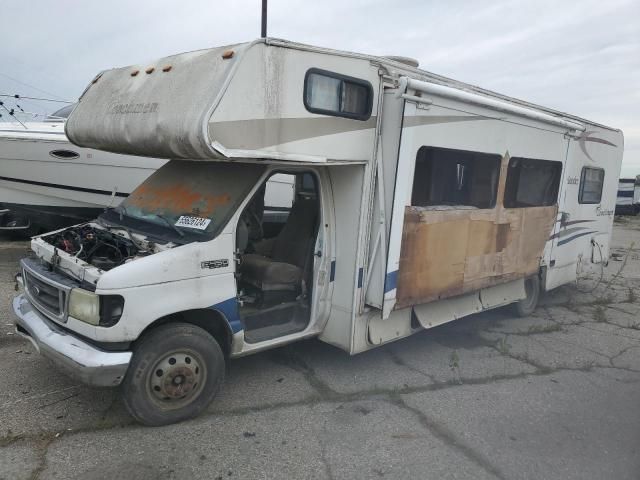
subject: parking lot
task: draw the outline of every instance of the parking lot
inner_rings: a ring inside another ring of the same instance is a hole
[[[13,331],[10,302],[15,293],[13,276],[29,242],[1,238],[0,247],[0,479],[129,479],[367,478],[638,479],[640,469],[640,218],[622,218],[615,222],[613,256],[601,280],[587,279],[547,295],[533,317],[517,318],[507,308],[471,316],[354,357],[319,341],[308,341],[230,362],[224,389],[205,414],[195,420],[160,428],[146,428],[135,424],[126,412],[116,389],[88,389],[56,371]]]

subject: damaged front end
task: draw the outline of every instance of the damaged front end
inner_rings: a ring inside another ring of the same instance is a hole
[[[148,255],[152,246],[149,242],[136,241],[131,233],[123,235],[117,234],[104,227],[98,227],[91,224],[84,224],[59,231],[41,237],[45,242],[52,246],[59,252],[64,252],[73,258],[80,260],[101,270],[107,271],[134,259],[138,256]]]
[[[152,241],[145,235],[132,232],[130,228],[94,222],[78,225],[35,237],[32,241],[32,249],[37,257],[49,265],[51,269],[56,270],[86,284],[95,286],[98,280],[103,273],[130,262],[178,246],[167,239],[162,243],[158,241]]]

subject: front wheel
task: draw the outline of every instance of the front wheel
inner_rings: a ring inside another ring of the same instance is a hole
[[[209,333],[197,326],[185,323],[174,323],[160,326],[144,336],[134,350],[132,360],[122,386],[125,404],[131,415],[138,421],[146,425],[155,426],[170,424],[197,416],[208,406],[218,391],[224,379],[225,359],[219,344]]]
[[[529,316],[535,311],[540,295],[540,281],[539,276],[535,275],[525,279],[525,289],[526,297],[515,304],[515,310],[518,315],[522,317]]]

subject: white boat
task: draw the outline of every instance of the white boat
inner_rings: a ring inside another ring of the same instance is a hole
[[[167,160],[116,154],[75,146],[67,138],[64,131],[66,118],[72,109],[71,105],[61,109],[43,121],[37,122],[0,122],[0,216],[0,230],[22,230],[32,235],[43,229],[56,229],[94,218],[107,207],[115,207],[135,188]]]

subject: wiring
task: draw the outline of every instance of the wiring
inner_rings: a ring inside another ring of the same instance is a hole
[[[14,109],[8,109],[4,103],[5,102],[0,101],[0,107],[4,108],[9,114],[11,116],[26,129],[28,129],[25,124],[16,117]],[[1,118],[1,114],[0,116]]]
[[[35,97],[25,96],[17,94],[0,94],[0,97],[6,97],[8,98],[23,99],[41,101],[60,103],[68,104],[72,104],[73,102],[65,100],[58,100],[46,98]]]
[[[600,260],[601,261],[597,262],[600,266],[600,272],[599,277],[595,284],[592,288],[585,290],[581,289],[579,282],[580,280],[577,274],[576,276],[576,287],[579,292],[587,294],[591,293],[596,290],[601,283],[604,277],[604,260],[601,248],[598,242],[593,239],[591,241],[592,246],[596,246],[599,252]]]

